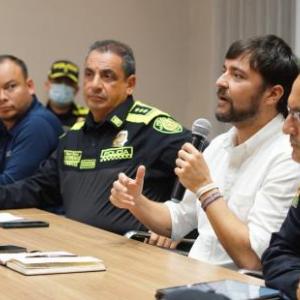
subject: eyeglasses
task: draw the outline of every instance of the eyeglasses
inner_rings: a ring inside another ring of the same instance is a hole
[[[300,111],[297,111],[291,110],[288,106],[287,111],[288,109],[288,113],[292,118],[292,119],[300,123]]]

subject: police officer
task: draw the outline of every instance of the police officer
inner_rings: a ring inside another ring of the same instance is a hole
[[[143,163],[148,170],[143,191],[147,195],[158,202],[169,198],[175,179],[174,169],[177,153],[183,143],[191,138],[191,134],[166,113],[139,101],[135,101],[132,95],[134,90],[136,81],[134,56],[132,50],[126,45],[117,41],[109,40],[95,42],[91,47],[85,62],[83,91],[86,103],[90,110],[85,121],[78,122],[66,134],[61,140],[56,152],[39,170],[35,175],[17,184],[0,189],[0,208],[32,207],[63,203],[66,216],[98,227],[122,234],[130,230],[145,229],[128,211],[113,207],[109,200],[110,191],[113,182],[117,177],[118,173],[123,172],[130,176],[135,174],[137,166]]]
[[[47,107],[51,112],[57,116],[65,130],[69,129],[73,125],[80,120],[84,120],[88,112],[88,109],[79,105],[75,103],[74,99],[79,89],[78,82],[79,84],[79,67],[74,63],[70,61],[66,60],[58,60],[53,63],[48,74],[48,78],[45,83],[45,87],[48,95],[48,100]]]

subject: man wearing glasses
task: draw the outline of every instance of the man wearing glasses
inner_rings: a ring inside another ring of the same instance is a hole
[[[293,201],[287,217],[278,233],[274,233],[271,240],[269,248],[265,252],[262,258],[264,276],[266,280],[266,284],[272,287],[282,290],[292,299],[300,299],[300,215],[300,206],[299,202],[300,196],[300,188],[293,199]],[[292,158],[296,161],[300,163],[300,77],[299,75],[294,83],[288,102],[288,108],[289,114],[284,124],[283,131],[290,136],[290,141],[293,149]]]

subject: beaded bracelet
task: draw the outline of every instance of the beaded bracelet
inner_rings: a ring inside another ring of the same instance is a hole
[[[206,197],[205,198],[201,203],[201,206],[204,211],[206,211],[207,207],[215,201],[221,198],[222,196],[220,192],[218,191],[216,192],[215,192]]]
[[[215,183],[211,183],[209,184],[208,184],[199,188],[195,193],[197,198],[199,199],[201,196],[207,192],[208,192],[214,189],[218,188],[216,184]]]

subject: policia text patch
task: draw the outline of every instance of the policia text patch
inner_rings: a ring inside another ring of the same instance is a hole
[[[110,161],[117,160],[132,159],[133,155],[133,148],[132,146],[128,146],[126,147],[110,148],[101,150],[100,157],[100,162]]]

